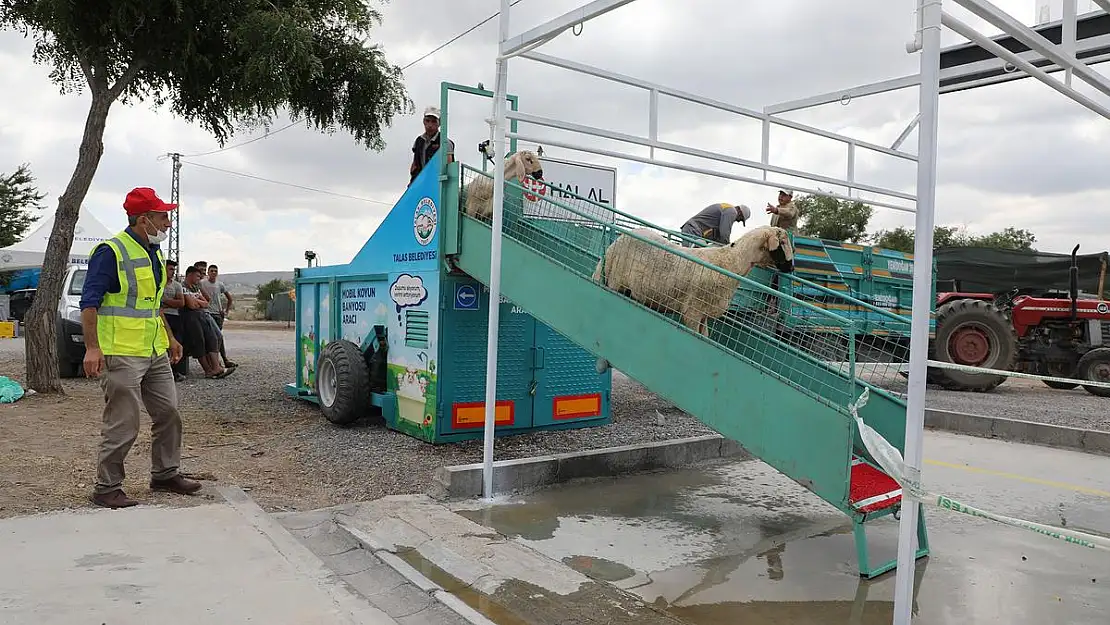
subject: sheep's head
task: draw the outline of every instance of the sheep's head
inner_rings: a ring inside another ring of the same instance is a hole
[[[542,164],[539,158],[533,151],[519,151],[510,158],[510,163],[506,165],[514,174],[517,179],[521,178],[525,175],[529,175],[538,180],[543,180],[543,175]]]
[[[791,273],[794,269],[794,254],[788,233],[785,229],[777,227],[768,227],[759,235],[764,237],[761,247],[767,252],[764,262],[769,265],[773,264],[775,268],[784,273]]]

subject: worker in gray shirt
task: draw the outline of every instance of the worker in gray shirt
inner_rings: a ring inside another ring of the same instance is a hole
[[[734,223],[741,222],[746,226],[746,222],[752,213],[746,205],[735,205],[727,203],[718,203],[707,206],[683,224],[681,231],[685,234],[699,237],[725,245],[730,243],[731,231]],[[685,246],[693,246],[689,242]]]

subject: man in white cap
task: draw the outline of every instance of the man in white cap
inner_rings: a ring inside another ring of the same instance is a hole
[[[768,202],[766,212],[772,215],[770,225],[782,228],[792,233],[797,226],[799,211],[793,200],[793,195],[792,191],[786,190],[780,190],[778,197],[778,206],[773,206]]]
[[[745,205],[738,206],[727,203],[718,203],[707,206],[683,224],[681,231],[686,234],[703,238],[726,245],[730,243],[731,231],[734,223],[740,222],[746,225],[746,221],[751,215],[750,209]]]
[[[412,149],[413,153],[413,160],[410,166],[410,185],[439,149],[441,144],[440,129],[440,111],[438,107],[429,106],[425,109],[423,119],[424,133],[416,138]],[[452,140],[447,139],[447,148],[446,163],[453,162],[453,158],[455,146]]]

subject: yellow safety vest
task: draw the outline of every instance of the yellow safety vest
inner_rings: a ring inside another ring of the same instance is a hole
[[[167,335],[159,311],[166,278],[165,266],[161,252],[156,252],[157,262],[161,265],[163,279],[156,283],[154,270],[147,249],[124,230],[101,244],[110,247],[115,255],[120,287],[119,293],[106,293],[98,311],[97,332],[100,348],[105,355],[148,357],[164,353],[169,347]]]

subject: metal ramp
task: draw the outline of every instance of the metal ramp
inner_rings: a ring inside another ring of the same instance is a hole
[[[900,450],[904,447],[905,403],[879,384],[896,377],[901,361],[856,372],[853,322],[754,280],[742,279],[727,315],[710,323],[708,338],[682,325],[674,314],[656,311],[590,279],[607,247],[620,233],[636,228],[651,228],[671,238],[676,234],[620,212],[610,223],[584,198],[530,202],[515,181],[507,183],[503,230],[501,291],[505,298],[726,437],[848,515],[854,521],[861,576],[873,577],[895,568],[895,560],[871,566],[863,524],[899,511],[902,496],[896,482],[870,462],[848,407],[867,386],[872,399],[860,410],[860,417]],[[489,285],[492,231],[490,224],[448,208],[444,215],[446,253],[455,269]],[[447,167],[444,207],[463,206],[466,197],[451,197],[472,180],[488,174],[454,163]],[[847,345],[848,361],[829,361],[821,357],[832,340]],[[813,316],[803,325],[790,323],[790,310],[802,306]],[[920,558],[929,552],[923,517],[919,524]],[[790,275],[769,271],[770,281],[794,280]],[[551,207],[559,211],[560,219],[545,219],[541,213]],[[909,319],[889,315],[907,324]]]

